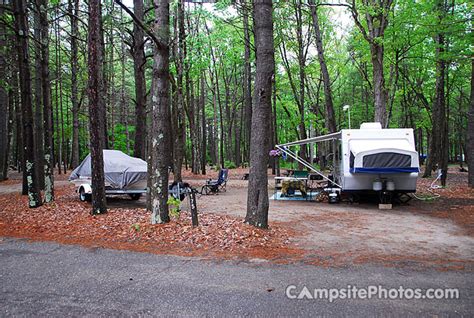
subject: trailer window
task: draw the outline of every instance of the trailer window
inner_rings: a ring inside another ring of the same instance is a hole
[[[411,156],[404,154],[395,153],[391,152],[385,152],[383,153],[379,153],[367,155],[363,156],[363,167],[370,168],[383,168],[387,167],[396,168],[407,168],[411,167]]]

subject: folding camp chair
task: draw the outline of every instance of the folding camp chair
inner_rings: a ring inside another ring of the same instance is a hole
[[[226,190],[226,185],[228,178],[228,169],[221,169],[219,173],[218,178],[217,180],[211,180],[210,178],[202,188],[201,190],[201,194],[206,194],[206,195],[211,193],[215,194],[219,192],[225,192]]]

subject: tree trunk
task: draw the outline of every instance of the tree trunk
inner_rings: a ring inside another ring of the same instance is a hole
[[[206,115],[205,111],[206,97],[207,93],[205,87],[205,80],[203,72],[202,71],[200,78],[200,95],[199,102],[202,115],[201,119],[202,121],[201,125],[202,133],[202,140],[201,157],[202,155],[201,162],[201,172],[204,176],[206,173],[207,149],[207,140]]]
[[[303,23],[302,4],[301,0],[297,0],[299,1],[295,1],[295,13],[296,21],[297,25],[296,30],[298,46],[298,53],[299,75],[299,104],[298,102],[300,117],[299,130],[299,134],[301,139],[306,139],[307,137],[305,119],[305,83],[306,73],[305,71],[306,57],[303,40]],[[307,146],[305,145],[300,146],[300,151],[299,155],[303,160],[307,160]],[[303,165],[299,163],[299,169],[303,169]]]
[[[36,172],[38,179],[38,185],[40,189],[44,189],[44,156],[43,139],[44,135],[43,128],[43,118],[42,95],[42,80],[41,76],[42,62],[42,52],[44,44],[42,37],[43,33],[41,23],[41,5],[43,5],[42,0],[36,0],[33,12],[34,12],[34,16],[35,60],[35,84],[34,105],[35,103],[34,112],[34,132],[35,154]]]
[[[244,139],[244,143],[247,149],[246,150],[243,157],[244,162],[249,162],[250,155],[249,153],[250,141],[252,122],[252,94],[251,61],[251,46],[250,30],[249,19],[249,11],[248,7],[251,2],[252,1],[242,0],[243,14],[244,40],[244,76],[243,91],[244,103],[243,105],[244,109],[245,125],[244,132],[245,130]]]
[[[386,105],[388,92],[385,87],[384,72],[384,47],[383,43],[384,33],[388,25],[389,14],[393,4],[393,0],[379,1],[372,1],[368,4],[364,2],[365,6],[365,13],[366,27],[362,25],[359,19],[359,13],[356,6],[356,1],[352,0],[350,9],[356,25],[359,29],[365,39],[369,43],[373,70],[373,83],[375,111],[374,117],[374,121],[382,123],[382,127],[386,127],[387,115]]]
[[[121,55],[120,59],[121,65],[121,70],[120,107],[120,124],[123,125],[125,137],[126,149],[126,153],[130,155],[130,138],[128,125],[129,121],[129,109],[128,94],[124,91],[126,90],[126,86],[125,82],[126,78],[125,68],[127,55],[126,57],[125,31],[125,27],[122,27],[120,35],[121,45]],[[123,8],[120,12],[120,19],[123,20]],[[145,122],[147,119],[145,115]],[[145,129],[146,132],[146,126]]]
[[[62,174],[61,164],[63,160],[62,153],[62,147],[60,129],[60,115],[59,111],[60,99],[61,92],[59,88],[59,84],[61,75],[60,68],[60,57],[59,59],[60,51],[60,40],[59,23],[59,19],[56,17],[56,21],[54,29],[55,33],[55,78],[55,113],[54,120],[55,118],[54,128],[56,131],[55,138],[55,149],[56,156],[54,156],[58,169],[58,174]],[[56,7],[55,13],[58,18],[59,15],[59,7]]]
[[[5,147],[6,151],[3,153],[4,157],[4,162],[3,171],[1,172],[6,179],[8,178],[8,171],[9,167],[11,150],[10,149],[11,143],[13,139],[13,129],[15,101],[15,94],[10,86],[8,93],[8,110],[7,129],[6,127],[7,133],[7,138]]]
[[[7,173],[8,167],[8,155],[9,149],[8,140],[9,136],[8,131],[8,120],[11,115],[9,108],[10,103],[8,93],[4,82],[0,87],[0,115],[1,113],[0,119],[0,181],[6,180],[8,177]],[[7,72],[7,62],[6,58],[8,54],[7,47],[7,29],[5,23],[0,23],[0,74],[4,74],[3,78],[5,81]],[[4,9],[0,5],[0,16],[2,16]]]
[[[73,127],[72,128],[72,151],[71,168],[76,168],[79,164],[80,153],[79,136],[79,111],[78,88],[77,78],[78,66],[78,50],[77,37],[79,36],[78,31],[78,21],[77,16],[79,13],[79,0],[68,0],[68,10],[70,15],[71,31],[71,36],[70,40],[71,44],[71,56],[70,60],[71,66],[71,92],[72,114]]]
[[[467,152],[467,160],[469,172],[468,179],[468,183],[469,187],[474,188],[474,58],[471,62],[471,85],[470,100],[470,104],[468,113],[467,140],[466,146]]]
[[[159,45],[156,43],[153,68],[152,91],[152,122],[151,151],[151,173],[150,177],[151,181],[150,197],[152,213],[152,224],[169,222],[168,202],[168,174],[170,139],[170,119],[169,109],[170,105],[169,88],[169,40],[170,36],[169,23],[169,0],[154,0],[155,12],[155,33],[160,41]]]
[[[194,96],[194,91],[193,87],[194,87],[193,83],[186,85],[190,88],[191,92],[189,103],[187,105],[187,111],[189,126],[191,145],[191,169],[194,174],[198,174],[200,170],[200,159],[201,159],[199,142],[198,137],[199,131],[198,122],[198,118],[196,118],[198,114],[199,107],[195,106],[196,102]],[[187,75],[187,82],[189,78]]]
[[[269,204],[267,182],[267,170],[269,137],[270,129],[272,84],[274,73],[274,52],[273,31],[272,0],[255,0],[253,6],[254,27],[255,33],[256,61],[256,75],[252,114],[252,123],[250,151],[250,165],[246,221],[248,223],[258,227],[264,228],[268,228],[268,212]]]
[[[176,116],[175,124],[176,124],[173,130],[174,136],[174,147],[173,151],[174,159],[174,181],[181,182],[182,180],[181,172],[183,161],[185,154],[185,144],[184,140],[185,128],[184,98],[183,87],[184,61],[186,57],[185,39],[184,10],[184,0],[179,0],[177,7],[177,36],[178,40],[177,47],[177,93],[177,102],[174,116]]]
[[[108,125],[108,109],[107,105],[111,102],[110,101],[108,93],[111,84],[109,83],[108,74],[108,67],[109,63],[106,57],[107,48],[105,42],[104,17],[102,16],[103,4],[107,4],[101,0],[99,3],[100,9],[100,35],[102,50],[102,73],[102,80],[101,91],[103,103],[100,104],[101,109],[99,113],[100,119],[99,119],[102,128],[100,132],[101,136],[102,148],[105,149],[109,149],[110,145],[109,146]],[[107,8],[105,14],[108,15]]]
[[[325,60],[324,49],[322,42],[322,35],[320,30],[319,21],[317,10],[314,0],[309,0],[313,25],[315,36],[319,62],[324,86],[325,107],[326,113],[326,120],[325,118],[326,127],[330,133],[334,133],[337,129],[332,97],[332,93],[330,77]]]
[[[63,161],[62,159],[63,170],[64,174],[66,174],[67,166],[67,144],[64,127],[65,125],[64,114],[63,93],[63,78],[61,75],[59,78],[60,110],[60,119],[61,139],[60,143],[61,142],[62,155]]]
[[[101,23],[101,11],[100,0],[89,0],[88,46],[88,72],[89,76],[88,85],[89,111],[91,147],[90,151],[91,155],[92,183],[92,214],[100,214],[106,212],[106,203],[104,179],[104,169],[103,154],[104,138],[103,131],[104,127],[99,113],[105,109],[103,91],[103,67],[104,51],[101,32],[102,32]]]
[[[135,22],[133,32],[133,45],[132,52],[134,64],[135,90],[135,133],[134,156],[145,159],[146,133],[146,91],[145,70],[144,35],[144,31]],[[143,0],[134,0],[134,14],[140,21],[144,21],[144,9]]]
[[[28,19],[26,15],[26,4],[24,0],[13,0],[13,7],[15,18],[15,24],[17,35],[18,64],[20,80],[20,85],[22,112],[24,152],[25,169],[22,174],[26,175],[29,204],[29,208],[35,208],[42,205],[41,194],[38,188],[38,182],[36,172],[36,168],[34,142],[33,119],[31,81],[29,54],[28,35]]]
[[[21,106],[19,92],[19,80],[18,71],[14,70],[12,73],[12,89],[14,93],[15,115],[15,164],[17,167],[17,171],[19,172],[23,171],[24,166],[23,153],[23,136],[22,123]],[[23,182],[22,191],[22,195],[27,195],[27,187],[26,182]],[[19,55],[15,54],[17,59]],[[16,62],[17,66],[19,64],[17,60]]]
[[[447,177],[448,157],[449,152],[447,130],[446,104],[445,95],[445,80],[446,62],[444,58],[445,44],[444,34],[441,32],[435,36],[436,48],[436,73],[435,96],[432,109],[432,128],[430,148],[428,160],[425,170],[424,177],[430,176],[432,171],[437,167],[442,173],[441,184],[445,186]],[[439,0],[437,3],[438,17],[440,25],[445,15],[445,9],[443,0]]]
[[[54,201],[54,178],[53,167],[54,163],[53,156],[53,129],[52,116],[51,93],[50,75],[49,66],[49,34],[48,15],[47,11],[48,5],[48,0],[40,0],[40,17],[42,38],[41,57],[41,74],[42,96],[43,111],[44,147],[44,178],[45,188],[44,199],[46,203]]]
[[[371,57],[373,68],[373,76],[374,98],[374,106],[375,110],[374,119],[375,122],[380,122],[384,128],[386,127],[387,113],[386,108],[387,96],[387,92],[385,87],[384,70],[383,60],[384,56],[384,48],[382,44],[375,42],[370,46],[371,53]]]

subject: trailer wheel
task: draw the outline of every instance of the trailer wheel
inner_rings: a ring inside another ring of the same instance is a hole
[[[141,195],[140,193],[133,193],[135,194],[130,194],[128,195],[132,198],[131,199],[135,201],[140,199]]]
[[[79,198],[81,202],[87,202],[85,201],[90,202],[91,200],[91,194],[89,194],[85,193],[85,191],[83,187],[81,187],[79,191]]]

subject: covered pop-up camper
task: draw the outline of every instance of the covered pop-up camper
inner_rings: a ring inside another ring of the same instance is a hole
[[[129,156],[122,152],[117,150],[103,150],[105,184],[106,188],[106,194],[129,194],[134,199],[139,199],[142,193],[146,193],[147,185],[147,163],[141,159]],[[76,187],[80,197],[81,201],[90,200],[92,191],[91,182],[91,157],[90,153],[77,168],[70,175],[69,179]]]
[[[413,129],[382,129],[380,123],[363,123],[359,129],[344,129],[336,133],[278,145],[277,148],[329,182],[328,191],[333,192],[355,192],[376,191],[381,193],[402,194],[416,191],[416,183],[419,171],[419,158],[415,147]],[[324,174],[309,162],[299,157],[295,151],[291,150],[292,146],[311,145],[321,142],[329,142],[332,153],[332,172],[328,175]]]

